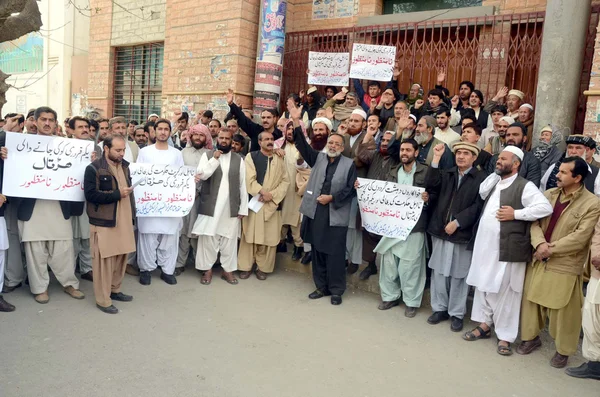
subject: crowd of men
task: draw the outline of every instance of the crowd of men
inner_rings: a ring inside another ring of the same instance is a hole
[[[329,295],[332,305],[341,305],[347,277],[366,263],[359,276],[361,281],[379,273],[382,311],[405,303],[404,316],[415,318],[429,279],[432,311],[426,322],[433,325],[449,320],[451,332],[462,332],[470,291],[474,291],[470,318],[479,325],[461,335],[466,342],[497,336],[497,354],[509,356],[520,332],[521,343],[514,350],[527,355],[541,346],[540,333],[547,323],[557,349],[549,364],[562,369],[577,349],[583,326],[583,354],[590,362],[566,371],[570,376],[600,379],[600,182],[595,139],[579,134],[566,135],[552,125],[542,128],[539,145],[532,149],[534,109],[520,90],[503,88],[488,102],[469,80],[460,83],[457,95],[451,96],[442,71],[435,87],[426,93],[418,83],[404,96],[393,79],[382,90],[381,83],[354,81],[354,92],[334,87],[314,87],[288,97],[283,115],[274,109],[261,112],[257,123],[251,112],[236,105],[231,89],[225,96],[230,109],[223,123],[206,110],[196,118],[177,110],[169,120],[152,113],[144,124],[119,118],[92,120],[74,116],[66,121],[64,137],[96,141],[97,146],[84,176],[85,203],[30,199],[0,196],[0,250],[0,274],[4,276],[3,293],[10,293],[27,282],[36,302],[48,304],[49,267],[68,295],[83,300],[76,269],[81,279],[92,281],[97,307],[105,313],[118,313],[113,301],[128,302],[134,298],[120,291],[125,272],[138,277],[141,284],[150,286],[155,269],[159,268],[161,280],[172,286],[192,259],[204,285],[211,284],[215,266],[221,267],[220,278],[232,285],[252,276],[265,281],[275,268],[276,252],[287,252],[288,242],[293,245],[292,259],[311,266],[316,289],[307,296],[315,300]],[[137,217],[129,167],[132,162],[195,167],[197,192],[193,209],[183,218]],[[406,239],[383,237],[363,229],[357,196],[358,177],[421,187],[424,206],[417,223]],[[2,162],[11,155],[4,146],[5,131],[57,136],[57,112],[42,106],[26,115],[7,114],[0,138]],[[0,311],[14,311],[14,307],[0,297]],[[557,145],[565,138],[566,152]]]

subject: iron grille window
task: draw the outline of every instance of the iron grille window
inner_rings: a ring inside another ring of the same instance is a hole
[[[116,48],[115,59],[115,75],[113,112],[115,116],[122,116],[128,120],[145,121],[150,113],[161,114],[161,105],[164,45],[162,42],[135,46]]]
[[[384,0],[384,14],[406,13],[413,12],[446,9],[465,7],[480,6],[482,5],[482,0]]]

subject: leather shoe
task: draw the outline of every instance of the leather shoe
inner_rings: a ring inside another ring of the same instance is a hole
[[[97,308],[104,312],[105,313],[112,314],[116,314],[120,311],[113,305],[111,305],[107,307],[99,306],[101,305],[96,304]]]
[[[404,313],[405,317],[409,318],[413,318],[415,317],[417,312],[417,308],[413,307],[409,307],[407,306]]]
[[[123,292],[119,292],[117,293],[111,293],[110,296],[111,299],[123,302],[130,302],[133,300],[133,296],[128,295],[121,293]]]
[[[310,294],[309,294],[308,298],[311,299],[317,299],[322,298],[322,297],[331,295],[328,291],[324,291],[319,289],[316,289],[315,291]]]
[[[36,295],[35,296],[34,298],[37,303],[43,304],[47,304],[49,301],[49,296],[47,291],[44,292]]]
[[[177,284],[177,280],[175,276],[173,275],[169,275],[163,272],[161,272],[160,278],[168,284],[171,285],[175,285]]]
[[[378,309],[381,310],[387,310],[399,305],[399,300],[396,300],[392,301],[383,301],[378,305]]]
[[[357,272],[359,265],[351,262],[349,262],[347,266],[347,274],[351,275]]]
[[[459,317],[452,316],[451,319],[451,331],[455,332],[459,332],[463,330],[463,319],[457,318]]]
[[[449,319],[450,317],[448,313],[444,311],[439,311],[441,312],[433,312],[433,314],[427,319],[427,323],[434,325],[440,323],[441,321],[445,321]]]
[[[371,275],[373,275],[377,274],[377,268],[375,264],[376,263],[369,263],[369,265],[360,273],[359,278],[360,280],[364,281],[368,279]]]
[[[334,305],[340,305],[342,302],[342,297],[339,295],[332,295],[331,298],[331,304]]]
[[[4,285],[2,289],[2,293],[9,293],[22,286],[22,283],[18,283],[17,285],[11,287],[7,285]]]
[[[303,251],[303,247],[294,247],[292,258],[293,261],[297,261],[302,257]]]
[[[276,253],[280,253],[280,252],[284,253],[287,252],[287,245],[285,241],[281,242],[277,245]]]
[[[140,271],[139,274],[139,280],[140,284],[145,285],[150,285],[151,283],[151,272],[147,271]]]
[[[15,310],[15,306],[5,301],[1,295],[0,296],[0,312],[11,312]]]
[[[566,356],[556,352],[550,362],[550,365],[555,368],[564,368],[567,364],[569,356]]]
[[[131,264],[127,264],[126,267],[126,273],[133,276],[139,276],[140,274],[140,270],[132,265]]]
[[[251,273],[251,271],[241,271],[239,274],[239,278],[242,279],[248,279],[250,277]]]
[[[81,279],[86,280],[92,282],[93,282],[93,271],[88,271],[90,272],[84,273],[80,275]]]
[[[312,260],[312,251],[307,251],[309,252],[305,252],[303,258],[302,256],[301,262],[304,266],[305,265],[309,264]]]
[[[71,296],[72,298],[80,300],[85,298],[85,297],[84,293],[77,289],[76,289],[72,286],[68,286],[64,288],[64,292]]]
[[[565,371],[567,375],[578,378],[600,380],[600,362],[587,362],[576,368],[567,368]],[[599,367],[597,369],[594,367]]]
[[[532,340],[528,341],[522,341],[521,343],[516,350],[517,353],[522,355],[526,355],[531,353],[535,350],[541,347],[542,345],[541,339],[538,336]]]
[[[263,281],[267,279],[267,274],[258,269],[257,269],[255,274],[257,279]]]

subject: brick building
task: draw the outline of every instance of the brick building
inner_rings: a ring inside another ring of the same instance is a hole
[[[472,79],[488,99],[503,85],[524,90],[530,102],[535,102],[546,0],[299,0],[287,3],[286,34],[282,95],[305,88],[308,51],[348,51],[354,42],[394,45],[398,47],[398,60],[403,71],[398,87],[405,93],[411,82],[418,81],[427,87],[433,86],[439,67],[447,68],[447,85],[453,92],[461,79]],[[227,0],[219,2],[198,0],[90,0],[91,7],[99,11],[92,16],[90,32],[88,101],[106,114],[143,119],[150,113],[169,115],[176,109],[202,110],[211,108],[221,117],[227,109],[223,94],[229,88],[234,89],[239,101],[248,107],[252,102],[259,24],[260,0]],[[595,104],[600,97],[599,56],[594,54],[599,10],[595,5],[590,20],[580,22],[589,26],[586,58],[581,72],[579,114],[576,129],[582,130],[584,114],[587,130],[599,129],[600,107]]]

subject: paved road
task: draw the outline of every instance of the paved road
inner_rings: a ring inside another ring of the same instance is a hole
[[[23,288],[5,296],[18,307],[16,313],[0,314],[0,397],[54,396],[59,397],[132,396],[136,397],[207,396],[231,397],[394,396],[599,396],[599,382],[573,379],[547,365],[553,351],[551,346],[527,356],[502,357],[496,354],[494,339],[469,343],[450,331],[448,323],[436,326],[426,324],[427,312],[420,312],[415,319],[405,319],[402,307],[383,312],[377,310],[377,295],[348,290],[342,306],[334,307],[325,299],[310,301],[305,297],[314,287],[307,276],[281,270],[264,282],[252,278],[232,287],[216,277],[210,286],[201,286],[196,271],[188,269],[173,288],[154,276],[150,287],[142,287],[134,277],[125,275],[124,292],[135,295],[134,303],[119,303],[119,315],[104,314],[95,308],[91,283],[82,281],[82,290],[88,295],[84,301],[76,301],[64,294],[55,282],[50,289],[51,301],[46,305],[38,305]],[[579,364],[582,359],[576,358],[571,364]]]

